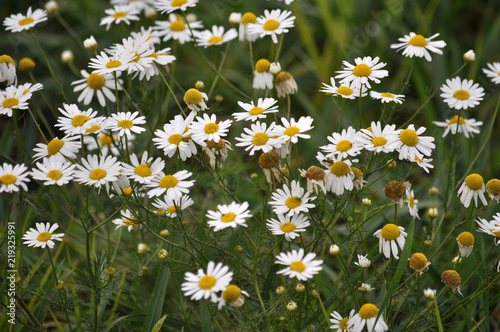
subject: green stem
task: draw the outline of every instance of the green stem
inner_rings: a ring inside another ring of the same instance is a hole
[[[58,289],[59,295],[59,301],[64,310],[67,322],[67,326],[69,327],[70,331],[72,331],[72,326],[71,328],[69,316],[66,305],[67,304],[63,303],[62,294],[63,290],[62,289]],[[52,267],[52,271],[55,279],[56,284],[57,284],[59,280],[57,274],[53,260],[50,250],[50,249],[47,245],[46,247],[50,261]]]

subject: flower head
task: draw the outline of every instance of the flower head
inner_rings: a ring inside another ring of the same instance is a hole
[[[299,280],[304,281],[313,278],[315,274],[319,273],[322,269],[323,260],[314,260],[317,254],[309,253],[304,256],[304,249],[301,248],[299,251],[293,250],[287,253],[283,252],[277,256],[275,263],[278,264],[287,266],[286,268],[279,271],[276,273],[287,275],[291,278],[296,278]]]
[[[460,198],[461,203],[467,208],[470,204],[471,200],[474,199],[475,206],[478,207],[478,197],[482,202],[484,206],[488,205],[488,204],[484,195],[485,191],[485,185],[482,176],[478,174],[469,174],[465,179],[465,180],[462,184],[457,193]]]
[[[388,327],[384,320],[382,313],[378,319],[377,318],[379,314],[379,309],[374,305],[370,303],[365,303],[360,309],[349,321],[349,325],[353,324],[352,325],[352,331],[361,332],[366,325],[368,331],[384,332],[388,330]]]
[[[209,226],[214,227],[214,231],[219,231],[229,227],[235,228],[239,225],[243,227],[248,227],[245,223],[247,218],[252,216],[249,210],[248,211],[249,205],[247,202],[240,203],[233,202],[227,205],[217,205],[217,211],[213,211],[209,210],[207,213],[208,223]]]
[[[181,284],[181,289],[185,294],[187,296],[191,296],[191,300],[199,300],[203,298],[206,299],[210,298],[212,302],[217,303],[217,298],[216,293],[225,290],[229,285],[232,279],[233,273],[229,272],[229,268],[221,263],[216,264],[211,261],[208,264],[206,273],[201,269],[198,270],[196,274],[187,271],[184,278],[185,281]]]
[[[42,223],[36,223],[36,229],[32,228],[26,232],[23,236],[23,243],[31,247],[39,247],[44,248],[46,247],[53,248],[55,244],[54,240],[55,241],[61,241],[65,234],[54,234],[54,231],[59,227],[57,223],[51,225],[47,222],[46,224]]]
[[[418,57],[425,57],[426,60],[430,62],[432,60],[431,55],[429,51],[439,54],[444,54],[440,49],[446,46],[446,43],[443,41],[433,41],[431,40],[439,36],[439,33],[435,34],[427,39],[422,35],[411,32],[410,34],[398,39],[402,43],[396,44],[391,44],[391,48],[399,50],[403,49],[403,55],[412,58],[413,56]]]
[[[272,200],[268,203],[273,206],[273,211],[277,214],[287,214],[290,216],[303,212],[307,213],[310,208],[314,208],[315,204],[308,202],[316,197],[309,197],[310,192],[305,192],[303,188],[301,188],[298,181],[292,180],[290,189],[285,183],[282,190],[278,188],[276,192],[272,194]]]
[[[248,28],[248,33],[251,35],[255,34],[262,38],[265,36],[270,35],[274,44],[278,43],[277,35],[280,35],[288,32],[290,28],[294,27],[295,16],[289,16],[293,13],[290,11],[282,11],[278,9],[270,11],[266,10],[264,12],[264,16],[258,17],[256,23],[249,23]]]
[[[337,71],[338,75],[334,77],[337,79],[342,79],[341,84],[346,85],[352,83],[352,87],[362,90],[366,90],[371,88],[370,81],[376,83],[380,83],[380,79],[389,75],[387,70],[382,70],[381,68],[385,67],[387,63],[379,62],[379,57],[372,58],[368,56],[369,57],[359,58],[359,57],[355,59],[355,66],[343,60],[344,67],[342,71]]]
[[[6,27],[6,31],[19,32],[30,29],[36,25],[47,20],[47,11],[41,9],[37,9],[34,11],[29,7],[26,15],[20,14],[14,14],[4,19],[3,25]]]
[[[386,225],[381,229],[377,230],[373,235],[379,238],[379,252],[382,252],[386,258],[391,258],[391,252],[395,259],[399,259],[398,252],[398,247],[401,251],[403,249],[405,242],[405,238],[407,235],[403,227],[391,223]]]
[[[475,83],[471,80],[464,79],[463,82],[460,77],[456,77],[452,79],[447,79],[445,84],[441,87],[442,94],[440,95],[448,105],[450,108],[454,108],[458,110],[463,109],[473,108],[479,105],[480,101],[483,100],[483,96],[485,95],[484,90],[478,83]]]
[[[26,184],[31,181],[28,177],[27,167],[23,164],[13,166],[7,163],[3,163],[0,167],[0,193],[5,192],[7,193],[18,192],[20,187],[25,191],[29,190]]]
[[[296,214],[292,216],[281,214],[277,214],[278,220],[273,218],[267,220],[267,226],[270,231],[275,235],[284,235],[287,241],[291,241],[297,237],[298,237],[300,232],[305,232],[307,227],[310,225],[307,216],[300,214]]]
[[[460,253],[462,257],[467,257],[472,253],[474,242],[474,236],[469,232],[465,231],[460,234],[456,239],[459,246]]]

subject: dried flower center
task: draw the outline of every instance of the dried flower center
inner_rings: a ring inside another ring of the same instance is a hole
[[[19,104],[19,100],[15,98],[6,98],[3,102],[2,104],[4,108],[12,108],[18,105]]]
[[[288,233],[293,232],[296,228],[296,226],[292,223],[283,223],[280,228],[284,233]]]
[[[98,90],[102,88],[105,84],[105,80],[104,76],[97,73],[91,73],[87,79],[87,84],[91,89]]]
[[[277,29],[280,25],[281,24],[277,21],[278,20],[270,19],[266,21],[263,27],[264,30],[267,31],[273,31]]]
[[[118,60],[112,60],[106,63],[106,68],[110,69],[119,67],[120,65],[121,67],[121,62]]]
[[[408,44],[413,46],[420,47],[424,47],[428,44],[425,38],[421,35],[415,35],[415,36],[411,38],[408,42]]]
[[[100,145],[107,146],[112,145],[113,141],[113,139],[111,135],[104,134],[100,137],[99,142],[102,144]]]
[[[90,179],[93,180],[97,181],[103,179],[105,176],[106,178],[107,172],[104,170],[99,168],[95,168],[90,174]]]
[[[180,31],[184,31],[186,28],[186,26],[184,22],[180,20],[176,20],[170,24],[170,30],[173,31],[179,32]]]
[[[391,199],[396,199],[400,198],[404,195],[405,191],[405,187],[401,182],[394,180],[390,182],[389,182],[384,189],[384,191],[387,197]]]
[[[262,59],[258,60],[255,66],[255,70],[259,73],[263,73],[268,71],[270,66],[270,62],[266,59]]]
[[[285,130],[284,135],[292,137],[300,133],[300,129],[298,127],[294,126],[290,126]]]
[[[5,174],[0,177],[0,182],[5,185],[9,185],[14,184],[17,180],[16,176],[15,176],[11,174]]]
[[[127,16],[127,13],[125,12],[119,11],[121,12],[117,12],[112,15],[113,18],[117,19],[122,18]]]
[[[348,326],[349,318],[345,318],[339,321],[339,328],[343,330],[347,330],[349,328]]]
[[[363,172],[357,168],[355,167],[351,167],[352,171],[353,171],[355,180],[358,179],[362,178],[363,176]]]
[[[280,165],[280,161],[279,157],[275,152],[271,151],[267,153],[262,153],[260,157],[259,158],[259,165],[263,168],[272,168]]]
[[[358,313],[360,317],[366,320],[372,318],[376,317],[378,315],[379,309],[374,305],[369,303],[365,303],[360,309],[359,313]]]
[[[320,181],[324,180],[325,175],[325,171],[324,170],[320,168],[315,166],[311,166],[307,171],[306,174],[306,178],[309,180],[313,180]]]
[[[466,247],[470,247],[474,245],[474,236],[469,232],[463,232],[457,237],[457,241],[463,246]]]
[[[395,97],[393,94],[389,93],[381,93],[381,96],[387,98],[391,98],[391,99]]]
[[[292,75],[288,72],[284,71],[281,71],[276,75],[275,82],[276,85],[279,85],[291,79],[293,79]]]
[[[173,0],[171,4],[172,7],[180,7],[188,2],[186,1],[188,0]]]
[[[457,99],[460,100],[468,100],[470,97],[470,93],[468,91],[461,89],[456,91],[455,91],[453,96]]]
[[[382,238],[383,238],[387,241],[392,241],[396,239],[400,236],[401,232],[399,228],[399,227],[394,224],[388,224],[384,226],[381,233]]]
[[[236,214],[232,212],[228,212],[228,213],[222,215],[221,220],[222,222],[226,223],[233,222],[235,220],[236,216]]]
[[[352,143],[348,140],[343,140],[338,143],[337,142],[336,150],[340,152],[346,152],[352,148]]]
[[[240,288],[234,285],[228,285],[226,289],[222,294],[223,299],[228,302],[231,303],[236,301],[240,298],[241,294],[241,292]]]
[[[213,44],[216,45],[223,42],[223,38],[219,36],[212,36],[208,41],[209,44]]]
[[[88,116],[79,114],[79,115],[74,116],[71,123],[75,127],[79,127],[83,126],[86,122],[90,120],[90,116],[89,118]]]
[[[373,145],[378,147],[379,146],[384,146],[387,142],[387,140],[383,137],[376,137],[372,139],[372,143]]]
[[[216,284],[216,280],[214,277],[210,276],[207,275],[207,276],[202,277],[199,282],[199,287],[202,289],[207,290],[212,288]]]
[[[426,268],[427,264],[427,259],[425,255],[421,253],[414,253],[410,258],[409,263],[410,267],[414,269],[415,270],[422,270]]]
[[[128,187],[129,188],[124,188],[120,190],[123,192],[123,194],[128,196],[129,195],[132,193],[132,188]]]
[[[371,69],[368,65],[364,64],[359,64],[353,69],[353,73],[355,76],[362,77],[367,77],[371,74],[372,70]]]
[[[486,188],[488,192],[494,195],[496,195],[500,194],[500,180],[496,179],[491,179],[493,180],[488,181],[486,185]]]
[[[203,99],[203,97],[200,91],[199,91],[196,89],[192,88],[187,91],[186,92],[184,96],[184,101],[189,105],[196,105],[201,103]]]
[[[160,184],[159,184],[161,188],[164,188],[169,189],[175,187],[178,183],[178,181],[174,176],[170,175],[166,175],[161,179]]]
[[[301,204],[301,199],[295,196],[293,196],[286,199],[285,204],[290,210],[292,210],[300,206]]]
[[[336,91],[337,91],[337,93],[345,96],[349,96],[353,94],[353,90],[349,87],[344,86],[340,86]]]
[[[57,139],[52,139],[47,145],[47,151],[50,156],[57,154],[64,145],[65,144],[63,140]]]
[[[481,190],[484,184],[483,179],[479,174],[472,174],[468,176],[467,176],[465,180],[465,183],[468,188],[474,191]]]
[[[147,177],[151,175],[152,173],[150,169],[147,165],[143,164],[141,164],[137,166],[134,171],[135,173],[136,174],[142,177]]]
[[[49,178],[55,181],[59,180],[62,176],[62,172],[59,170],[52,170],[47,173],[47,178]]]
[[[266,134],[262,132],[255,134],[252,140],[252,143],[257,146],[261,146],[266,144],[269,139],[269,136]]]
[[[125,119],[126,120],[122,120],[117,123],[117,126],[122,127],[120,128],[128,129],[132,128],[134,124],[133,123],[131,120]]]
[[[350,171],[349,167],[345,162],[341,161],[338,161],[334,163],[330,168],[331,173],[338,177],[341,177],[346,175],[350,173]]]
[[[216,123],[207,123],[204,128],[204,132],[207,134],[212,134],[218,131],[219,127]]]
[[[25,18],[24,18],[20,20],[18,21],[20,22],[18,22],[20,26],[22,26],[30,24],[35,21],[34,20],[32,17],[27,17]]]
[[[465,121],[463,117],[458,117],[460,116],[456,115],[449,120],[448,125],[457,124],[458,121],[459,125],[464,125],[465,123]]]
[[[170,206],[170,208],[169,206],[167,210],[168,212],[168,213],[172,214],[176,213],[176,207],[174,206]]]
[[[306,267],[303,262],[299,261],[295,261],[290,264],[290,269],[293,271],[301,273],[302,272],[306,269]]]
[[[256,15],[250,12],[246,12],[242,17],[240,23],[244,25],[251,23],[256,23],[257,19]]]
[[[51,233],[47,232],[43,232],[41,233],[37,236],[37,240],[41,242],[46,242],[52,238],[52,237]]]
[[[400,134],[400,139],[402,143],[408,146],[415,146],[418,142],[418,137],[415,131],[411,129],[404,129]]]

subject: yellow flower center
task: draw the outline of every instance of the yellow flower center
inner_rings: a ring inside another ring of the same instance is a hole
[[[46,242],[52,238],[52,237],[51,233],[47,232],[43,232],[41,233],[37,236],[37,240],[41,242]]]
[[[370,67],[367,65],[362,63],[362,64],[357,65],[353,70],[353,74],[356,76],[361,77],[368,77],[371,73],[372,72]]]
[[[425,255],[421,253],[414,253],[410,258],[409,263],[410,267],[414,269],[415,270],[423,270],[427,265],[427,259]]]
[[[116,19],[126,17],[127,15],[127,13],[125,12],[117,12],[113,14],[112,17]]]
[[[16,176],[15,176],[11,174],[5,174],[0,177],[0,182],[5,185],[9,185],[14,184],[17,180]]]
[[[199,282],[199,287],[202,289],[207,290],[212,288],[216,284],[216,280],[214,277],[210,276],[207,275],[207,276],[202,277]]]
[[[399,227],[394,224],[388,224],[384,226],[381,233],[382,238],[383,238],[388,241],[392,241],[396,239],[400,236],[401,231],[400,231]]]
[[[240,23],[244,25],[251,23],[256,23],[257,19],[256,15],[250,12],[246,12],[242,17]]]
[[[292,223],[283,223],[280,228],[283,232],[288,233],[293,232],[296,228],[296,226]]]
[[[208,41],[209,44],[212,44],[216,45],[223,42],[223,38],[222,38],[219,36],[212,36]]]
[[[414,203],[414,199],[413,195],[410,195],[409,202],[411,208],[413,209],[415,205]]]
[[[495,235],[498,238],[500,238],[500,229],[496,228],[490,230],[494,236]]]
[[[459,125],[464,125],[465,123],[465,121],[463,117],[458,117],[460,116],[456,115],[449,120],[448,125],[457,124],[458,121]]]
[[[137,63],[138,61],[139,63],[140,57],[139,53],[135,52],[133,52],[129,53],[134,55],[134,56],[129,62],[129,63],[133,62]]]
[[[359,313],[358,313],[361,318],[366,320],[372,318],[376,317],[378,315],[379,309],[374,305],[369,303],[365,303],[360,309]]]
[[[58,170],[52,170],[48,172],[47,177],[55,181],[59,180],[62,176],[62,172]]]
[[[87,84],[91,89],[98,90],[102,88],[105,84],[105,80],[104,76],[97,73],[91,73],[87,79]]]
[[[158,58],[158,54],[155,52],[151,53],[153,54],[148,55],[148,57],[152,57],[156,59]]]
[[[186,28],[186,26],[184,22],[180,20],[176,20],[170,24],[170,30],[172,31],[176,31],[176,32],[180,31],[184,31]]]
[[[149,167],[147,165],[143,164],[141,164],[136,167],[134,171],[135,173],[136,174],[142,177],[147,177],[151,175],[151,171]]]
[[[135,218],[131,217],[132,218],[126,218],[124,221],[124,222],[126,225],[127,226],[137,227],[138,225],[138,223],[137,223]]]
[[[500,194],[500,180],[496,179],[492,179],[488,181],[486,185],[486,190],[487,188],[488,192],[494,195],[496,195]]]
[[[74,116],[72,120],[72,125],[75,127],[79,127],[83,126],[86,122],[90,120],[90,117],[83,115],[79,114],[79,115]]]
[[[20,26],[22,26],[30,24],[35,21],[34,20],[34,19],[30,17],[25,17],[27,18],[24,18],[20,20],[18,21],[20,22],[18,22]]]
[[[101,145],[105,146],[112,145],[113,141],[113,137],[110,135],[104,134],[100,137],[99,141],[101,144]]]
[[[219,127],[216,123],[207,123],[204,128],[204,132],[207,134],[212,134],[218,131]]]
[[[393,94],[389,93],[381,93],[382,98],[383,97],[390,98],[394,98],[395,96]]]
[[[12,108],[18,105],[19,104],[19,100],[15,98],[7,98],[3,101],[2,106],[3,104],[4,108]]]
[[[286,135],[292,137],[300,133],[300,129],[298,127],[294,126],[290,126],[285,130],[284,135]]]
[[[95,180],[97,181],[103,179],[107,174],[108,173],[104,170],[99,168],[95,168],[90,174],[90,178],[91,180]]]
[[[184,96],[184,100],[186,104],[191,105],[196,105],[201,103],[203,99],[203,97],[200,91],[196,90],[198,89],[190,88],[192,89],[187,90]]]
[[[257,146],[265,145],[269,139],[269,136],[266,134],[261,132],[256,134],[255,134],[252,140],[252,143]]]
[[[336,150],[340,152],[346,152],[352,148],[352,143],[350,141],[346,140],[343,140],[339,142],[336,147]]]
[[[299,261],[295,261],[290,264],[290,269],[293,271],[299,272],[299,273],[303,272],[306,268],[306,267],[303,262]]]
[[[339,321],[339,325],[340,329],[345,330],[349,328],[348,324],[349,320],[349,318],[345,318]]]
[[[64,145],[65,144],[63,140],[57,139],[52,139],[47,145],[47,151],[50,156],[57,154]]]
[[[277,21],[278,20],[270,19],[266,21],[263,27],[264,30],[267,31],[273,31],[277,29],[280,25],[281,24]]]
[[[460,100],[468,100],[470,96],[470,93],[468,91],[461,89],[456,91],[455,91],[453,96],[457,99]]]
[[[293,196],[286,199],[285,204],[290,210],[294,209],[300,206],[302,202],[301,203],[301,199],[295,196]]]
[[[400,139],[402,143],[408,146],[414,146],[416,145],[418,141],[418,137],[415,131],[411,129],[404,129],[400,134]]]
[[[118,60],[112,60],[108,62],[107,61],[106,68],[110,69],[112,68],[116,68],[120,66],[121,66],[121,62]]]
[[[345,86],[341,86],[337,89],[337,93],[343,95],[348,96],[352,94],[353,94],[353,90],[350,88]]]
[[[363,172],[357,168],[355,167],[351,167],[352,170],[354,174],[355,178],[355,180],[359,179],[363,177]]]
[[[474,191],[480,190],[483,186],[484,182],[483,181],[483,177],[478,174],[472,174],[468,176],[467,176],[465,180],[465,183],[468,188]]]
[[[132,193],[132,188],[129,187],[127,188],[122,189],[123,194],[128,196],[129,195]]]
[[[172,7],[180,7],[188,2],[186,1],[188,0],[173,0],[171,4]]]
[[[421,35],[415,35],[415,36],[411,38],[408,42],[409,45],[420,47],[424,47],[428,44],[425,38]]]
[[[229,285],[226,289],[222,294],[223,299],[228,302],[231,303],[236,301],[240,298],[241,294],[241,292],[240,288],[234,285]]]
[[[183,136],[180,134],[171,134],[173,135],[169,136],[168,141],[170,144],[179,145],[182,140]]]
[[[176,209],[175,206],[171,206],[167,209],[168,213],[172,214],[176,213]]]
[[[8,63],[15,64],[14,60],[9,56],[4,54],[0,56],[0,63]]]
[[[469,232],[463,232],[457,237],[457,241],[463,246],[466,247],[470,247],[474,245],[474,236]]]
[[[98,125],[94,125],[89,128],[85,130],[85,133],[94,133],[101,129],[102,128]]]
[[[166,175],[161,179],[160,184],[159,184],[161,188],[165,188],[167,189],[175,187],[178,183],[178,181],[174,176],[170,175]]]
[[[228,213],[222,215],[221,220],[222,222],[226,223],[233,222],[235,220],[236,216],[236,214],[232,212],[228,212]]]
[[[259,115],[263,113],[264,113],[265,110],[261,107],[253,107],[253,108],[249,110],[249,114],[252,115]]]
[[[461,279],[459,274],[454,270],[447,270],[443,272],[441,276],[442,280],[445,284],[453,289],[457,288],[461,283]]]
[[[258,60],[255,66],[255,70],[259,73],[263,73],[268,71],[271,63],[266,59],[261,59],[259,60]]]
[[[125,119],[126,120],[122,120],[117,123],[118,126],[125,129],[129,129],[133,127],[134,124],[133,123],[131,120]]]
[[[331,173],[338,177],[341,177],[346,175],[350,173],[350,171],[349,167],[345,162],[341,161],[338,161],[334,163],[330,168]]]
[[[387,142],[387,140],[383,137],[376,137],[372,139],[372,144],[375,146],[384,146]]]

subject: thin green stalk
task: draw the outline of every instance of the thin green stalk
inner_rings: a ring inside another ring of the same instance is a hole
[[[33,120],[38,130],[42,137],[46,144],[48,141],[43,133],[43,132],[40,127],[30,108],[28,106],[28,109],[29,113]]]
[[[179,109],[184,116],[186,116],[184,110],[180,104],[173,91],[173,90],[170,85],[166,80],[164,76],[160,70],[159,72],[160,76],[170,92],[176,103]]]
[[[69,316],[66,305],[67,304],[63,303],[62,294],[63,290],[62,289],[58,289],[59,295],[59,301],[64,310],[67,322],[67,326],[69,327],[70,331],[72,331],[72,328],[70,322]],[[52,269],[52,271],[56,282],[57,284],[59,280],[57,274],[53,260],[50,250],[49,246],[46,246]]]

